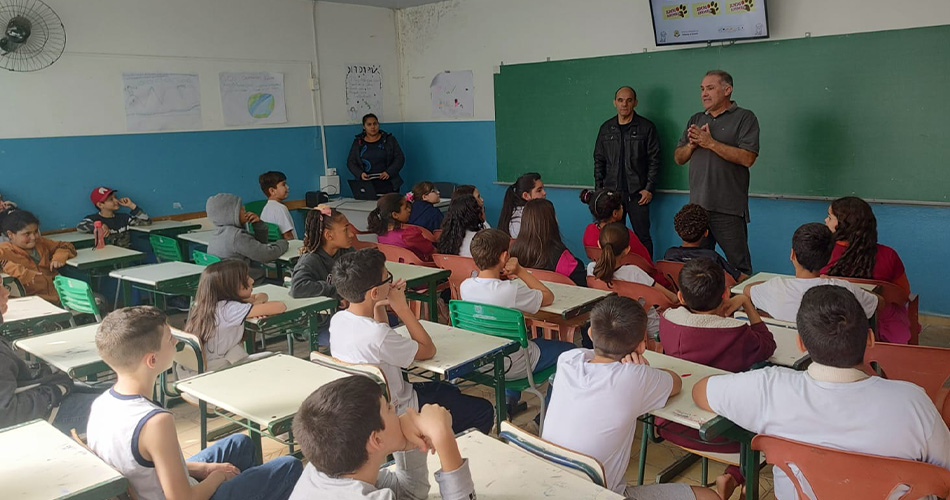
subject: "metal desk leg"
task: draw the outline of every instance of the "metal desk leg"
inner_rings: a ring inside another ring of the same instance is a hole
[[[751,448],[751,435],[748,439],[742,441],[740,461],[741,462],[746,481],[746,500],[758,500],[759,496],[759,470],[760,452]]]
[[[637,486],[642,485],[644,480],[647,450],[649,442],[649,437],[652,433],[652,424],[647,422],[647,420],[652,421],[652,416],[648,416],[642,423],[641,445],[638,469],[638,475]]]
[[[249,436],[251,438],[254,449],[255,457],[254,465],[262,465],[263,461],[261,430],[259,425],[248,420]]]
[[[507,413],[505,391],[504,353],[499,353],[495,355],[494,364],[495,405],[496,415],[496,432],[500,432],[500,425],[507,417]]]
[[[427,289],[429,309],[429,317],[430,321],[438,323],[438,301],[437,284],[434,280],[428,284]]]
[[[199,400],[199,410],[200,432],[200,442],[201,450],[207,449],[207,403],[203,400]]]

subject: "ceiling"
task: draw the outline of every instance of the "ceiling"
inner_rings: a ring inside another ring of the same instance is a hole
[[[437,3],[445,0],[320,0],[323,1],[330,1],[336,3],[341,3],[361,5],[397,9],[422,5]]]

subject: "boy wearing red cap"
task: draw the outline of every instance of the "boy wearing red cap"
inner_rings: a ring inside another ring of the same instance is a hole
[[[84,218],[77,226],[78,231],[93,234],[96,221],[101,221],[102,226],[109,231],[105,237],[106,244],[114,245],[128,248],[131,244],[131,235],[128,230],[132,226],[142,226],[152,224],[149,216],[128,197],[120,198],[115,197],[116,190],[106,187],[98,187],[91,192],[90,199],[99,211]],[[121,207],[131,208],[129,213],[118,213]]]

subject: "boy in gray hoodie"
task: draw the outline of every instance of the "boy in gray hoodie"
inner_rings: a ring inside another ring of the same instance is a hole
[[[272,262],[288,250],[287,240],[280,240],[268,243],[266,224],[260,220],[256,214],[245,211],[240,197],[227,193],[220,193],[209,198],[206,204],[207,215],[215,226],[208,245],[208,253],[223,259],[240,259],[249,264],[253,261],[261,263]],[[264,269],[251,267],[249,273],[257,285],[264,279]],[[246,223],[250,223],[254,233],[250,233],[244,228]]]

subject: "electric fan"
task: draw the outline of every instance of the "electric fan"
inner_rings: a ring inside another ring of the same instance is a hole
[[[65,29],[60,19],[52,9],[40,0],[0,0],[0,43],[0,68],[18,72],[36,71],[50,66],[61,56],[65,48],[66,38]]]

